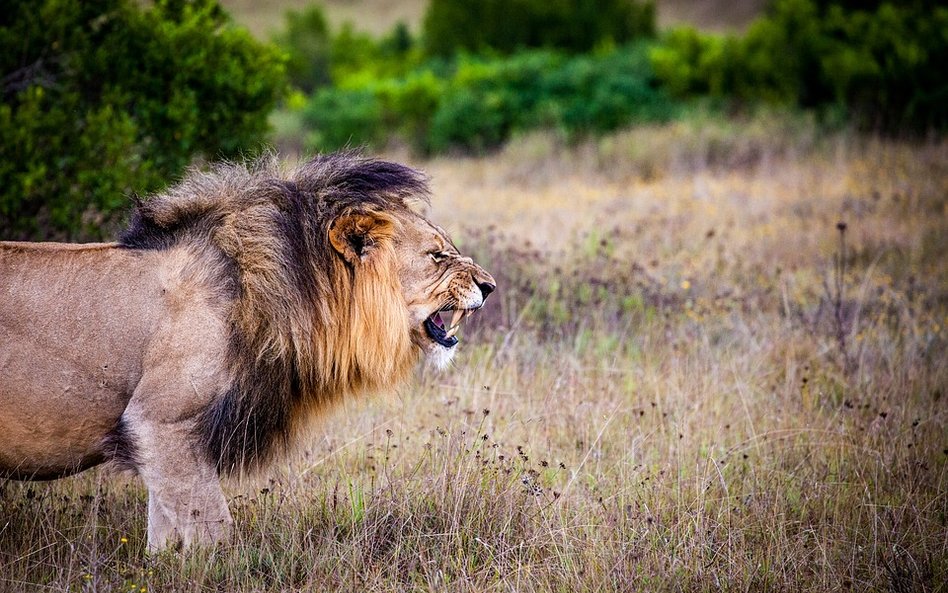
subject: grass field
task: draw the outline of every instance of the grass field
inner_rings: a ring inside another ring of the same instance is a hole
[[[219,549],[145,556],[145,495],[138,481],[99,470],[49,484],[0,483],[0,591],[716,591],[942,591],[948,578],[948,257],[948,142],[905,143],[843,132],[821,133],[809,120],[765,115],[740,123],[698,119],[630,131],[571,148],[544,133],[518,139],[496,156],[416,162],[434,177],[434,219],[443,222],[498,280],[499,291],[464,336],[455,367],[440,374],[423,368],[401,393],[344,407],[329,418],[297,461],[258,479],[229,485],[238,535]]]

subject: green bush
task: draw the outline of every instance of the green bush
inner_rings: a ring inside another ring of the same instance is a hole
[[[412,146],[420,151],[426,151],[432,116],[436,111],[446,90],[447,82],[428,69],[418,69],[399,79],[391,79],[376,88],[382,104],[386,128],[401,134]]]
[[[647,56],[647,48],[641,44],[602,54],[567,57],[559,53],[539,51],[521,53],[506,59],[484,62],[473,60],[461,63],[432,120],[429,145],[435,153],[452,147],[480,151],[494,147],[508,139],[511,133],[537,128],[555,128],[571,137],[611,131],[633,123],[663,121],[676,114],[677,105],[665,92],[657,87]]]
[[[5,25],[0,30],[0,78],[4,103],[0,104],[0,234],[7,238],[98,238],[106,236],[127,202],[127,195],[155,191],[178,175],[196,154],[216,158],[256,147],[266,130],[266,118],[283,87],[283,60],[275,50],[254,41],[245,31],[229,26],[226,16],[213,0],[160,0],[146,6],[131,0],[97,0],[83,3],[69,0],[14,1],[0,0]]]
[[[393,78],[377,81],[371,78],[353,78],[348,80],[346,86],[322,89],[313,96],[303,110],[303,122],[311,131],[307,140],[306,149],[324,152],[331,151],[348,146],[367,146],[379,148],[392,136],[400,135],[419,151],[425,151],[431,118],[444,91],[445,82],[429,70],[417,70],[402,78]]]
[[[651,52],[652,65],[662,85],[679,98],[704,94],[746,102],[759,101],[808,107],[842,107],[864,125],[891,130],[948,129],[948,77],[943,76],[948,57],[948,8],[927,0],[896,4],[869,0],[849,0],[844,3],[807,0],[778,0],[766,16],[753,23],[743,37],[721,37],[701,34],[691,29],[672,30]]]
[[[543,76],[563,65],[564,57],[557,53],[546,51],[535,51],[517,54],[508,58],[489,60],[470,58],[460,62],[433,117],[429,141],[431,151],[439,152],[452,148],[462,148],[479,152],[498,146],[509,137],[513,130],[526,128],[537,123],[538,107],[546,98],[547,90]]]
[[[382,125],[382,109],[380,99],[369,89],[345,90],[332,87],[319,90],[303,111],[303,121],[312,130],[307,140],[307,149],[326,152],[349,146],[378,146],[385,138],[386,132]]]
[[[921,131],[929,128],[948,129],[948,77],[944,74],[948,59],[948,7],[927,2],[909,3],[904,6],[882,3],[875,12],[847,12],[832,7],[826,13],[826,54],[820,57],[820,69],[828,99],[849,105],[869,124],[892,129],[911,127]]]
[[[663,89],[659,88],[648,60],[647,47],[639,45],[600,56],[579,56],[568,61],[563,67],[546,73],[543,80],[553,116],[546,119],[571,136],[612,131],[622,127],[639,123],[665,121],[677,114],[678,106]]]
[[[423,22],[423,31],[427,50],[432,55],[449,56],[460,50],[477,52],[487,49],[508,53],[525,48],[554,48],[577,52],[587,51],[604,43],[620,44],[640,37],[653,35],[655,30],[655,10],[652,1],[622,0],[602,0],[595,2],[583,0],[431,0]]]
[[[422,53],[404,24],[398,22],[385,37],[377,39],[368,34],[357,31],[347,22],[332,38],[331,51],[331,71],[333,84],[342,87],[351,88],[364,85],[368,82],[390,78],[404,76],[422,63]]]
[[[455,62],[452,68],[440,69],[433,65],[414,70],[405,76],[378,80],[374,77],[351,74],[341,86],[316,92],[304,111],[304,121],[312,131],[309,148],[323,151],[360,143],[378,147],[393,136],[400,136],[421,152],[436,153],[454,149],[482,152],[501,145],[512,133],[538,128],[555,128],[569,137],[606,132],[632,123],[662,121],[674,116],[678,108],[669,95],[657,87],[645,45],[636,45],[598,54],[574,56],[552,51],[534,50],[500,58],[466,57]]]
[[[452,148],[463,148],[476,152],[482,152],[499,145],[507,139],[513,126],[512,118],[517,115],[509,106],[510,96],[502,91],[490,92],[479,91],[471,88],[460,87],[454,90],[439,108],[433,117],[428,145],[433,152],[443,152]]]
[[[379,39],[354,29],[351,23],[345,23],[338,32],[331,31],[321,6],[313,5],[300,12],[290,11],[285,16],[285,29],[274,37],[275,43],[286,52],[288,58],[287,67],[289,82],[298,89],[308,94],[327,86],[347,86],[347,81],[354,76],[376,79],[406,74],[410,68],[420,63],[420,50],[406,25],[399,21],[388,34]]]
[[[286,68],[289,81],[295,87],[307,93],[311,93],[316,89],[331,83],[331,57],[332,41],[327,21],[320,6],[313,5],[300,12],[290,11],[285,15],[285,29],[273,39],[288,54]]]
[[[717,97],[723,97],[734,91],[734,69],[731,65],[735,59],[736,46],[734,38],[703,34],[690,27],[679,27],[668,32],[660,44],[656,44],[651,50],[650,57],[655,74],[665,89],[674,96],[681,98],[696,95],[709,95]]]

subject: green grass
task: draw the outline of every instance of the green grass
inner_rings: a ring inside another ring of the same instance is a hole
[[[841,132],[822,133],[810,123],[762,116],[748,121],[675,123],[636,129],[575,147],[545,134],[525,135],[494,156],[421,162],[435,180],[434,215],[498,278],[499,290],[466,332],[456,366],[442,374],[423,369],[400,394],[347,406],[330,416],[295,461],[253,481],[228,485],[237,528],[234,540],[214,549],[145,556],[145,494],[137,481],[100,469],[54,483],[0,483],[0,591],[283,591],[306,590],[455,591],[939,591],[948,579],[948,407],[948,300],[945,216],[948,191],[948,143],[908,144]],[[833,258],[840,250],[838,220],[847,221],[842,294],[834,289]]]

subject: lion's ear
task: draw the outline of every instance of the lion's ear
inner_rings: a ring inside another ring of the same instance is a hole
[[[339,216],[331,225],[329,231],[329,239],[333,247],[349,262],[354,265],[367,260],[378,247],[394,235],[395,221],[388,216],[380,213],[352,213]]]

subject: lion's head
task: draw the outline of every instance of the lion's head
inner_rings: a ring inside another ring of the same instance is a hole
[[[484,305],[485,300],[496,288],[495,279],[469,257],[463,256],[444,231],[421,217],[416,217],[404,226],[402,237],[396,248],[400,263],[400,279],[408,307],[412,339],[440,368],[450,361],[458,342],[456,335],[462,321]]]
[[[330,229],[330,240],[334,248],[354,266],[356,275],[375,257],[386,250],[385,242],[390,244],[403,302],[406,308],[408,331],[412,344],[422,352],[439,368],[450,362],[459,341],[456,335],[462,321],[482,306],[486,298],[495,288],[495,280],[470,258],[462,255],[444,230],[412,210],[399,209],[391,213],[367,213],[349,214],[336,220]]]
[[[496,285],[492,277],[469,258],[461,255],[446,233],[423,215],[428,193],[425,176],[406,166],[345,152],[315,158],[291,171],[283,171],[271,160],[253,166],[219,165],[209,172],[192,172],[180,184],[138,206],[131,226],[120,242],[127,248],[180,250],[192,261],[190,273],[223,298],[232,338],[228,364],[232,381],[215,405],[203,414],[199,429],[210,454],[222,469],[242,468],[266,458],[275,444],[286,444],[303,417],[346,395],[392,388],[407,377],[414,362],[424,355],[441,367],[450,360],[458,343],[456,335],[461,320],[481,307]]]

